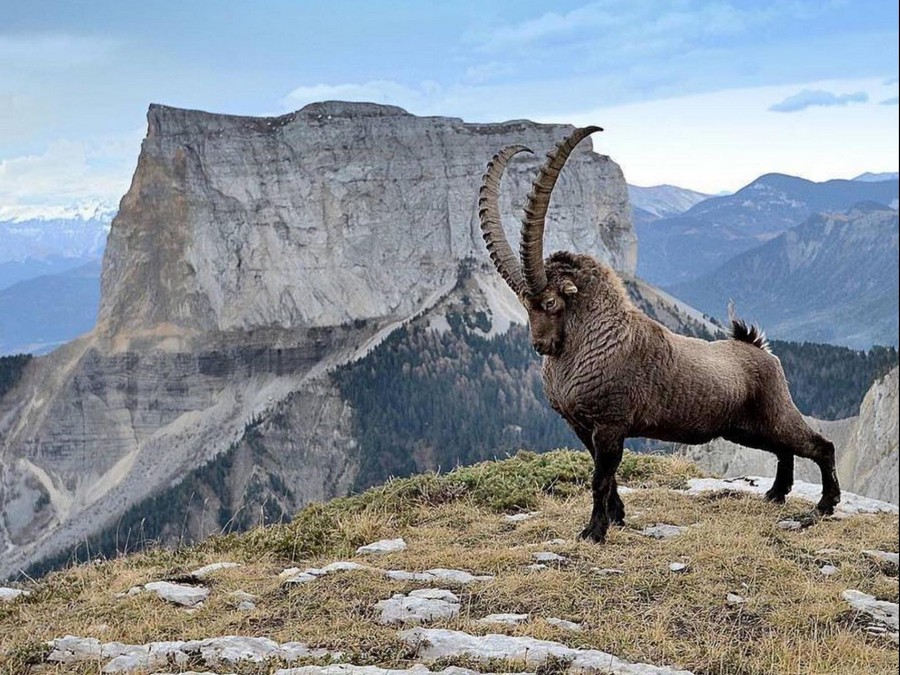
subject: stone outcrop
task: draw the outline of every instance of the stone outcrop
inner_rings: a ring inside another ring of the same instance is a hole
[[[254,493],[281,514],[348,491],[358,469],[350,408],[323,373],[360,356],[405,321],[435,305],[455,287],[461,264],[469,267],[483,288],[481,303],[490,310],[495,331],[523,319],[520,307],[489,265],[477,222],[477,190],[486,160],[503,145],[525,142],[537,154],[515,158],[504,181],[502,200],[509,237],[515,242],[521,205],[541,158],[570,128],[519,121],[496,124],[467,124],[457,119],[416,117],[391,106],[328,102],[277,118],[246,118],[152,106],[135,175],[112,226],[104,260],[100,314],[94,331],[29,365],[21,381],[0,402],[0,579],[108,528],[132,506],[175,484],[195,468],[230,451],[226,495],[204,486],[197,498],[204,505],[179,518],[180,527],[196,537],[220,530],[215,514],[223,507],[249,513]],[[635,270],[636,244],[629,217],[626,185],[618,165],[584,145],[574,153],[554,195],[547,228],[546,250],[566,248],[598,255],[629,276]],[[253,434],[266,432],[266,452],[258,454]],[[266,491],[271,483],[284,487],[277,494]]]
[[[842,489],[898,505],[898,425],[898,375],[900,369],[896,368],[874,383],[863,399],[858,416],[839,421],[828,421],[806,418],[811,425],[835,443],[837,459],[837,470]],[[714,473],[727,477],[750,475],[774,476],[777,461],[773,455],[718,439],[703,445],[683,447],[686,455],[702,467]],[[820,482],[821,474],[817,466],[809,460],[797,459],[794,464],[797,478],[813,482]]]

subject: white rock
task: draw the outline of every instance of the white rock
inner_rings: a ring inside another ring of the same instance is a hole
[[[30,595],[30,591],[6,587],[0,587],[0,602],[11,602],[16,599]]]
[[[557,563],[565,561],[566,557],[553,552],[544,551],[532,553],[532,557],[535,561],[540,563],[557,562]]]
[[[668,524],[657,523],[656,525],[647,527],[640,531],[639,534],[656,539],[668,539],[679,536],[685,532],[687,528]]]
[[[232,562],[219,562],[217,563],[213,563],[199,568],[191,572],[191,576],[202,580],[220,570],[233,568],[242,566],[240,564]]]
[[[477,620],[476,623],[485,624],[497,624],[516,625],[528,621],[529,617],[529,614],[503,613],[498,613],[496,614],[491,614]]]
[[[348,664],[335,664],[326,666],[306,666],[283,669],[275,671],[275,675],[481,675],[477,671],[458,667],[450,667],[433,674],[426,666],[419,664],[412,666],[408,669],[388,669],[376,666],[360,666]],[[535,675],[532,673],[522,673],[518,675]]]
[[[876,600],[875,597],[856,590],[849,589],[842,592],[842,597],[849,603],[851,607],[867,615],[893,632],[898,632],[898,603]]]
[[[900,562],[898,562],[898,554],[895,553],[877,550],[864,550],[862,553],[867,556],[878,561],[885,562],[897,566]]]
[[[282,583],[287,585],[308,583],[319,578],[317,576],[304,572],[297,571],[297,573],[284,579]]]
[[[822,575],[827,576],[833,576],[839,572],[838,568],[830,564],[826,564],[821,567],[819,571]]]
[[[518,513],[516,514],[506,515],[502,518],[507,522],[516,523],[524,521],[533,518],[541,513],[537,510],[536,512]]]
[[[420,627],[400,632],[400,637],[408,644],[417,647],[419,657],[429,662],[444,658],[467,657],[482,662],[497,659],[507,659],[521,661],[528,667],[539,666],[553,656],[570,662],[567,672],[597,671],[627,675],[692,675],[688,672],[646,664],[626,662],[608,653],[597,650],[586,650],[571,648],[556,642],[535,639],[530,637],[517,637],[493,634],[482,636],[476,636],[458,631],[439,629],[428,629]]]
[[[733,491],[763,494],[769,489],[774,481],[773,477],[745,476],[731,479],[697,478],[689,479],[687,494],[698,494],[713,491]],[[893,504],[848,492],[842,492],[841,501],[835,508],[835,515],[842,513],[849,515],[865,513],[898,513],[898,506]],[[789,495],[810,502],[817,503],[821,497],[822,485],[800,481],[795,481],[793,488]]]
[[[126,596],[132,596],[140,594],[146,591],[143,586],[133,586],[127,591]]]
[[[403,551],[407,549],[407,544],[403,538],[395,538],[393,539],[383,539],[358,548],[356,551],[357,554],[381,554],[399,552]]]
[[[258,663],[272,657],[280,655],[280,645],[273,640],[263,637],[226,636],[201,641],[200,646],[201,656],[208,665],[215,666],[224,662],[232,664],[243,661]]]
[[[379,622],[383,624],[414,623],[453,618],[459,614],[460,608],[459,599],[450,590],[440,589],[424,589],[410,592],[408,595],[396,594],[390,598],[376,603],[375,608],[381,611]]]
[[[443,582],[458,583],[463,585],[479,581],[491,581],[495,577],[488,575],[474,575],[468,572],[454,569],[436,568],[427,570],[426,573],[432,575],[435,579]]]
[[[318,570],[314,568],[304,570],[308,573],[316,575],[322,575],[345,571],[371,570],[372,568],[358,563],[347,561],[336,561]]]
[[[581,632],[583,629],[581,624],[575,622],[553,617],[544,619],[547,623],[562,629],[574,632]]]
[[[389,570],[385,572],[385,576],[392,580],[401,581],[422,581],[426,582],[435,580],[437,578],[428,573],[422,572],[411,572],[400,570]]]
[[[190,586],[162,581],[146,583],[144,588],[149,591],[155,592],[157,596],[164,600],[187,607],[195,607],[207,599],[210,592],[207,588],[200,586]]]
[[[569,543],[567,540],[560,538],[556,538],[547,542],[546,541],[547,545],[565,545]]]
[[[620,575],[626,573],[622,570],[617,568],[597,568],[595,567],[590,569],[593,572],[600,575]]]
[[[688,566],[687,564],[680,562],[671,562],[668,567],[671,572],[679,573],[687,571]]]
[[[530,571],[539,571],[549,569],[547,565],[542,563],[535,563],[529,565],[524,568]]]
[[[237,610],[242,611],[251,611],[256,609],[256,605],[252,601],[244,600],[240,601],[236,608]]]
[[[741,596],[733,593],[728,593],[726,596],[726,602],[731,605],[739,605],[745,603],[745,599]]]
[[[301,572],[301,569],[298,567],[292,567],[284,569],[279,575],[279,578],[289,578],[294,576]]]

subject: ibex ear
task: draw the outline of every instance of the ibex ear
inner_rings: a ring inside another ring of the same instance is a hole
[[[572,281],[567,279],[563,281],[562,288],[562,293],[566,295],[573,295],[578,293],[578,289],[576,285]]]

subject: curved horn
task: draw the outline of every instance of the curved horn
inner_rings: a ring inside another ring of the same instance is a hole
[[[532,152],[529,148],[522,145],[510,145],[494,155],[487,165],[479,192],[478,206],[481,230],[491,259],[499,273],[514,292],[519,295],[526,289],[519,263],[507,240],[502,227],[499,205],[500,182],[507,163],[512,157],[520,152]]]
[[[520,250],[526,293],[532,296],[541,293],[547,285],[547,281],[543,258],[543,236],[546,216],[552,191],[559,175],[569,156],[579,142],[589,135],[602,129],[596,126],[588,126],[574,131],[556,146],[555,150],[549,153],[528,195],[522,224]]]

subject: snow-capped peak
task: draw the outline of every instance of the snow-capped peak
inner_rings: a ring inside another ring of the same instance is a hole
[[[55,205],[18,205],[0,206],[0,221],[18,223],[29,221],[49,221],[64,220],[97,221],[109,224],[118,209],[104,200],[94,200],[86,200],[74,205],[63,206]]]

